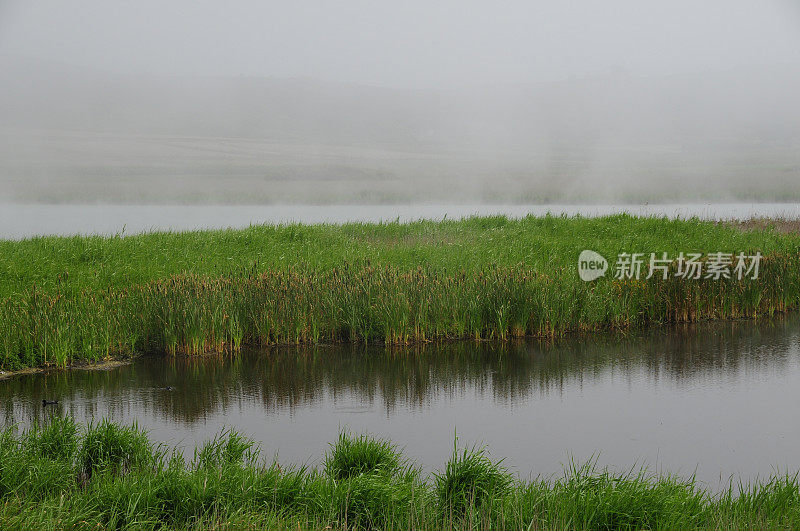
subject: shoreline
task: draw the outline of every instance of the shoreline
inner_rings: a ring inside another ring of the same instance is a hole
[[[113,359],[95,362],[80,362],[62,367],[31,367],[18,370],[6,371],[0,371],[0,381],[14,377],[35,374],[39,374],[69,370],[101,371],[110,370],[133,363],[134,358],[127,358],[123,359]]]
[[[783,311],[776,312],[771,315],[760,315],[752,317],[727,317],[688,321],[681,321],[653,324],[642,327],[636,327],[583,331],[579,330],[569,331],[557,336],[549,335],[532,335],[508,337],[504,339],[497,338],[447,337],[401,343],[390,343],[378,341],[367,343],[357,341],[309,343],[278,343],[257,346],[249,345],[242,345],[242,350],[254,351],[261,349],[300,349],[314,347],[335,347],[361,345],[391,349],[413,348],[428,345],[463,343],[506,344],[514,342],[568,340],[589,340],[601,337],[605,339],[625,338],[627,334],[643,333],[657,329],[665,330],[671,327],[720,323],[738,323],[763,321],[797,313],[797,307]],[[158,359],[174,359],[179,358],[193,360],[229,355],[237,355],[238,351],[208,351],[194,354],[161,352],[138,352],[118,359],[114,358],[102,361],[77,361],[62,367],[53,366],[43,367],[29,367],[17,370],[0,371],[0,381],[19,376],[67,371],[100,371],[111,370],[134,363],[138,358],[147,357]]]

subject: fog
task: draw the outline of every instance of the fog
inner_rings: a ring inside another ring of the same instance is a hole
[[[800,10],[796,1],[710,0],[706,1],[442,2],[309,1],[305,2],[115,1],[0,0],[0,200],[21,202],[112,203],[452,203],[800,201]]]

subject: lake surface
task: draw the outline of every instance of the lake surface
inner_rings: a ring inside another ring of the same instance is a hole
[[[400,205],[339,205],[319,206],[313,205],[217,206],[161,205],[60,205],[0,203],[0,239],[15,239],[44,235],[100,234],[106,235],[139,233],[154,230],[191,230],[208,228],[246,227],[252,224],[301,222],[306,223],[339,223],[350,222],[409,221],[421,219],[456,219],[476,215],[505,215],[518,218],[531,214],[541,216],[546,214],[596,216],[625,212],[642,216],[695,217],[706,219],[745,219],[753,217],[775,217],[800,218],[800,203],[745,203],[626,205],[444,205],[430,204]]]
[[[456,430],[461,444],[483,444],[521,476],[558,474],[571,458],[582,462],[596,455],[600,464],[620,469],[645,463],[653,470],[696,476],[713,489],[732,478],[750,480],[779,471],[800,471],[800,422],[795,406],[800,400],[800,316],[792,315],[758,322],[721,322],[656,330],[624,338],[602,337],[512,343],[462,342],[407,348],[321,346],[312,348],[276,348],[235,357],[179,358],[141,358],[130,365],[106,371],[75,370],[14,377],[0,382],[1,421],[24,426],[47,415],[69,413],[82,422],[106,416],[125,423],[136,421],[156,440],[182,446],[187,452],[225,427],[233,427],[258,441],[267,456],[277,455],[282,462],[317,464],[341,428],[392,438],[429,471],[442,466],[452,450]],[[42,408],[41,399],[59,399],[59,405]]]

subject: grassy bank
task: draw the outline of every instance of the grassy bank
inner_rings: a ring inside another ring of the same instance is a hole
[[[510,220],[503,217],[477,218],[460,221],[373,224],[261,226],[240,230],[158,233],[127,237],[49,237],[0,242],[0,366],[5,370],[30,366],[65,365],[76,360],[100,360],[149,351],[193,354],[279,343],[357,341],[411,342],[448,338],[505,338],[526,335],[544,336],[622,328],[653,323],[767,315],[797,307],[800,300],[800,236],[761,224],[753,230],[696,220],[637,218],[623,215],[596,219],[551,217]],[[587,284],[577,278],[577,255],[586,248],[596,250],[613,262],[619,253],[739,252],[764,254],[759,280],[615,280],[610,276]]]
[[[800,483],[795,476],[778,476],[757,485],[733,487],[713,496],[691,480],[648,474],[642,471],[617,474],[588,465],[568,468],[560,478],[522,480],[511,474],[479,448],[455,448],[450,461],[426,477],[389,442],[343,433],[328,452],[320,469],[286,466],[261,460],[253,443],[235,432],[226,432],[196,450],[192,459],[186,459],[178,452],[152,444],[137,428],[102,422],[79,430],[71,419],[56,417],[21,434],[6,428],[0,439],[0,524],[4,528],[162,528],[166,527],[273,528],[378,528],[619,529],[754,528],[800,526]]]

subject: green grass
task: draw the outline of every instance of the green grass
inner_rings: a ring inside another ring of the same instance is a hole
[[[102,422],[99,426],[77,429],[71,420],[52,418],[50,424],[19,433],[7,428],[0,438],[0,527],[5,529],[28,528],[44,529],[87,528],[120,529],[216,528],[229,529],[470,529],[670,529],[797,528],[800,524],[800,482],[796,476],[778,475],[758,484],[732,486],[713,494],[690,479],[648,474],[643,468],[620,473],[598,468],[592,462],[568,467],[560,477],[523,480],[510,474],[483,449],[456,449],[450,461],[430,476],[423,476],[389,441],[345,434],[333,445],[324,469],[288,466],[262,460],[253,442],[232,431],[224,432],[195,453],[195,459],[188,463],[178,451],[165,452],[134,428]],[[118,449],[122,433],[127,441],[125,455],[148,456],[122,467],[113,459],[99,460],[90,478],[85,475],[81,449],[88,444]],[[45,439],[74,441],[63,451],[42,451],[42,433]],[[347,464],[347,475],[330,463],[333,455]]]
[[[493,499],[505,497],[512,483],[512,476],[498,463],[492,462],[483,449],[475,448],[465,448],[460,454],[458,448],[455,444],[453,454],[443,473],[435,475],[435,491],[440,510],[449,516],[464,516],[470,509],[481,509]]]
[[[0,368],[6,370],[32,366],[64,366],[70,363],[128,356],[143,352],[196,353],[240,350],[245,345],[363,341],[402,343],[455,338],[505,339],[522,336],[550,336],[640,326],[652,323],[724,318],[750,318],[796,308],[800,299],[800,236],[770,229],[751,231],[699,220],[671,220],[622,215],[602,218],[530,217],[514,221],[503,217],[474,218],[460,221],[366,224],[259,226],[241,230],[156,233],[127,237],[48,237],[0,242]],[[575,270],[579,252],[589,247],[613,261],[619,252],[762,252],[765,256],[758,281],[627,281],[605,278],[589,284],[580,281]]]
[[[153,452],[146,434],[135,426],[121,426],[104,420],[96,425],[90,425],[82,439],[82,443],[77,455],[78,466],[81,473],[89,477],[99,470],[108,470],[117,472],[143,466],[152,460]]]
[[[342,432],[336,444],[331,444],[331,449],[326,457],[324,466],[326,474],[337,480],[344,480],[361,475],[378,475],[389,476],[397,473],[402,469],[400,455],[394,445],[387,441],[368,437],[364,435],[356,437],[346,432]]]

